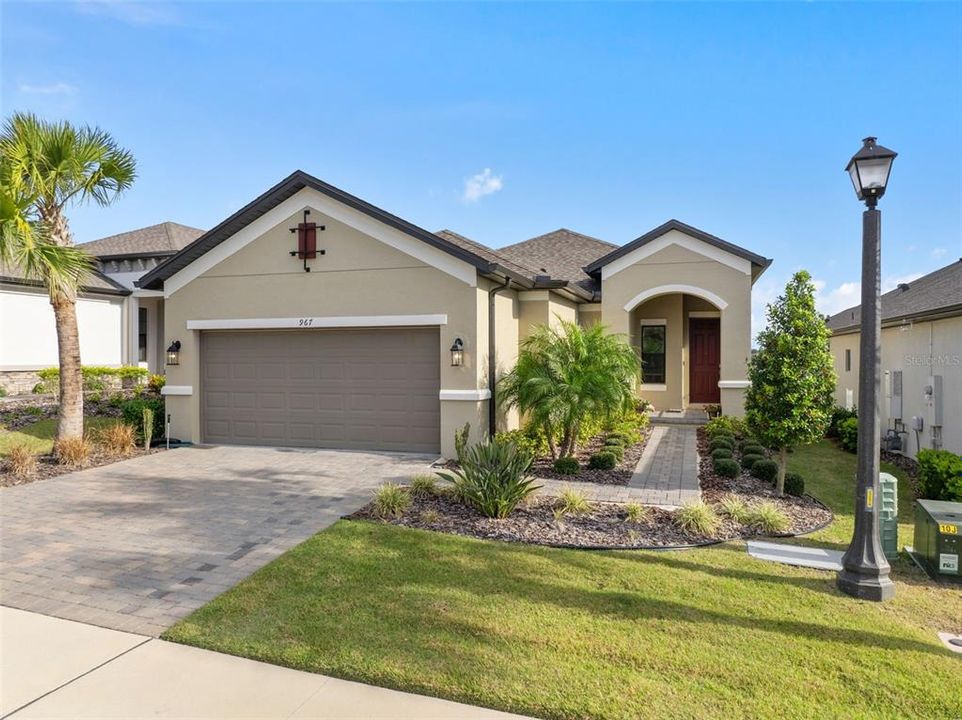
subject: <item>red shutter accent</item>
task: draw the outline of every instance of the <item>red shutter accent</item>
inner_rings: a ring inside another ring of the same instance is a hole
[[[316,249],[316,223],[300,223],[298,226],[298,257],[304,259],[315,259],[317,254]]]

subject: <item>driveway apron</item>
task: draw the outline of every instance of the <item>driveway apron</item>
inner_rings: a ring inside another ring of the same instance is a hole
[[[0,490],[0,604],[122,631],[154,636],[293,546],[368,502],[373,489],[385,481],[402,482],[426,468],[434,458],[401,454],[215,446],[168,451]]]

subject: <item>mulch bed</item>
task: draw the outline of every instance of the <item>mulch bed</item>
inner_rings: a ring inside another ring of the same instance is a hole
[[[735,495],[746,503],[770,501],[787,515],[791,523],[786,535],[793,535],[809,532],[830,522],[833,518],[833,512],[809,495],[799,497],[787,495],[780,497],[776,495],[774,484],[754,477],[745,471],[735,478],[728,478],[716,475],[713,469],[713,463],[709,450],[709,441],[703,427],[697,430],[697,443],[699,458],[699,481],[701,486],[703,499],[708,503],[716,503],[726,496]]]
[[[589,458],[604,447],[605,435],[599,435],[578,448],[576,455],[581,467],[577,473],[568,475],[557,473],[552,466],[554,461],[550,456],[535,459],[530,472],[537,477],[562,481],[585,482],[624,486],[628,485],[650,435],[651,426],[649,425],[641,430],[642,436],[638,442],[626,448],[622,461],[611,470],[592,469],[588,467]]]
[[[80,470],[104,466],[121,461],[165,451],[164,447],[153,447],[148,451],[139,445],[130,455],[121,457],[108,455],[94,449],[86,463],[82,466],[62,465],[50,454],[38,456],[38,460],[36,468],[29,476],[21,478],[16,477],[10,473],[0,471],[0,487],[10,487],[28,484],[40,480],[48,479]]]
[[[15,432],[40,420],[57,418],[59,405],[51,395],[38,395],[3,399],[0,403],[0,428]],[[136,396],[136,392],[128,390],[126,391],[116,391],[111,397],[88,394],[84,400],[84,413],[86,417],[110,417],[119,418],[122,414],[119,405],[122,400],[130,399]]]

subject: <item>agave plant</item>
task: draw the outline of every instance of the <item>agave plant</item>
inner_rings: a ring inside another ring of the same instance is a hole
[[[511,442],[500,442],[496,440],[478,444],[466,449],[460,463],[460,470],[452,472],[438,472],[438,476],[454,484],[454,494],[486,517],[505,518],[523,501],[539,488],[532,477],[527,474],[532,462],[532,456]]]

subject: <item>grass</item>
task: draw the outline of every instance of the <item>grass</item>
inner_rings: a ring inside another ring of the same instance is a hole
[[[810,718],[955,717],[962,715],[959,658],[940,646],[935,630],[962,631],[962,592],[929,584],[909,566],[896,565],[897,597],[884,605],[856,601],[835,591],[833,574],[753,560],[740,542],[689,552],[586,552],[497,543],[373,523],[341,521],[279,558],[167,631],[168,639],[297,668],[546,718],[759,717]],[[816,536],[830,546],[849,539],[853,490],[848,457],[827,444],[793,454],[793,469],[804,471],[809,491],[839,508],[839,521]],[[908,503],[902,502],[903,518],[910,517]]]
[[[36,454],[46,454],[52,451],[53,443],[57,428],[57,420],[52,418],[40,420],[15,431],[0,429],[0,457],[5,456],[11,447],[23,444]],[[120,421],[114,418],[94,417],[87,417],[84,422],[85,432],[89,432],[107,427]]]

